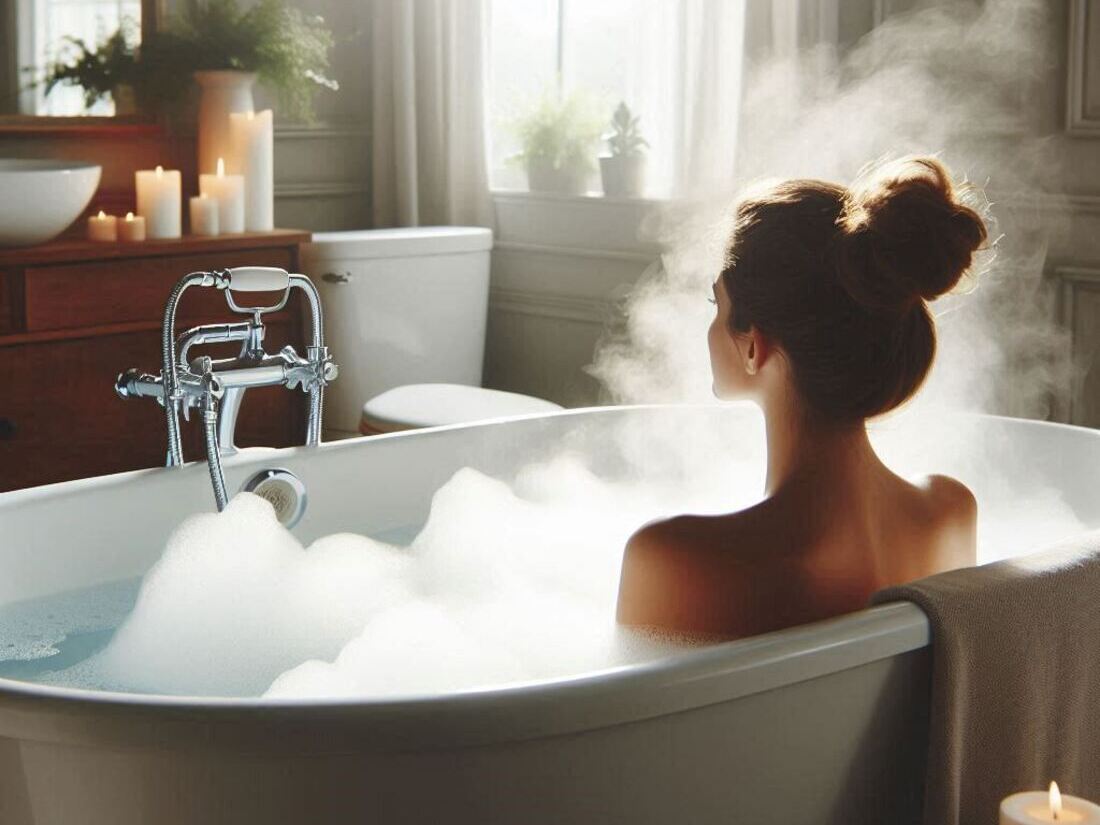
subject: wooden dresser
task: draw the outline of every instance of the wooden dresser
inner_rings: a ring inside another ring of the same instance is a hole
[[[173,285],[184,273],[244,265],[269,265],[298,271],[300,245],[311,238],[307,232],[279,230],[275,232],[122,244],[61,240],[33,247],[0,249],[0,491],[165,464],[166,439],[163,409],[151,399],[122,400],[114,392],[115,377],[129,366],[159,375],[161,356],[160,332],[164,305]],[[246,393],[237,428],[237,446],[286,446],[304,441],[305,398],[302,393],[266,387]],[[184,294],[177,320],[177,332],[199,323],[245,319],[228,311],[222,291],[192,288]],[[272,353],[290,342],[302,352],[306,318],[297,289],[286,310],[265,317],[270,323],[265,348]],[[182,422],[187,460],[203,457],[198,422]],[[233,355],[240,345],[202,350],[218,356]]]

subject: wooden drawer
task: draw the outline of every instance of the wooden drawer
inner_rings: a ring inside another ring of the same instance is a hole
[[[32,332],[101,326],[139,321],[152,322],[162,318],[165,303],[175,283],[188,272],[247,265],[263,265],[293,269],[295,265],[293,249],[285,247],[193,254],[178,258],[169,256],[35,266],[26,268],[24,287],[25,331]],[[207,321],[230,317],[222,294],[219,290],[189,289],[181,302],[178,317],[181,322]],[[4,323],[0,302],[0,326]]]
[[[147,467],[164,466],[166,446],[166,427],[162,408],[150,399],[122,400],[113,390],[116,374],[131,366],[157,373],[160,356],[159,332],[152,330],[127,334],[0,347],[0,403],[0,491]],[[278,388],[262,388],[246,392],[237,427],[237,446],[287,446],[304,442],[305,394]],[[191,422],[181,421],[186,455],[189,460],[204,458],[199,421],[193,416]],[[293,337],[293,324],[275,322],[268,328],[268,350],[277,351]]]
[[[21,291],[17,291],[21,282],[14,271],[7,271],[0,268],[0,335],[8,333],[18,328],[18,317],[22,306]]]

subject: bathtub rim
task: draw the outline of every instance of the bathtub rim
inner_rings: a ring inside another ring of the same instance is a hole
[[[476,745],[564,734],[632,722],[704,707],[928,647],[930,632],[927,618],[915,604],[900,602],[866,609],[836,618],[685,652],[652,663],[597,671],[571,678],[515,684],[481,690],[380,699],[325,699],[177,696],[83,690],[0,678],[0,737],[71,743],[165,744],[167,740],[181,746],[285,747],[289,736],[301,749],[326,751],[360,749],[365,741],[380,748],[409,748],[415,743]],[[730,404],[656,404],[589,407],[523,415],[330,442],[318,448],[255,448],[243,451],[230,461],[247,464],[303,450],[333,449],[367,440],[399,438],[534,419],[653,409],[739,406],[749,402]],[[122,484],[165,468],[153,468],[36,487],[0,494],[0,511],[23,502],[78,492],[88,487]],[[1033,428],[1057,428],[1100,438],[1098,431],[1080,426],[961,411],[960,416],[1001,419]]]
[[[295,752],[333,753],[367,749],[389,751],[421,747],[472,747],[561,735],[631,723],[719,704],[926,648],[931,634],[925,613],[909,602],[901,602],[873,607],[819,622],[691,650],[645,664],[613,668],[561,679],[526,682],[477,690],[376,699],[167,696],[60,687],[0,678],[0,737],[75,745],[262,750],[282,750],[292,743]]]

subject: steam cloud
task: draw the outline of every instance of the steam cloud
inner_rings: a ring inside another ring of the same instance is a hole
[[[957,178],[971,182],[974,205],[985,212],[996,247],[983,255],[959,294],[945,296],[931,305],[940,336],[938,361],[912,408],[935,406],[1044,418],[1070,385],[1069,342],[1053,321],[1053,291],[1042,281],[1048,242],[1064,224],[1063,200],[1049,186],[1057,179],[1057,143],[1043,131],[1052,114],[1043,108],[1051,78],[1051,6],[1042,0],[989,0],[984,3],[934,3],[888,19],[843,53],[821,46],[788,57],[760,57],[748,71],[736,163],[737,178],[746,184],[767,178],[809,177],[849,183],[868,162],[911,153],[938,154]],[[704,334],[713,312],[706,301],[710,284],[722,267],[736,192],[706,192],[654,214],[645,232],[664,249],[661,264],[646,271],[627,300],[621,324],[604,336],[589,369],[605,388],[605,400],[622,403],[707,400],[711,390]]]

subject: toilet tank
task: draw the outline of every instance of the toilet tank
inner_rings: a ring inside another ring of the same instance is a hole
[[[481,386],[484,353],[492,235],[490,229],[463,227],[421,227],[411,228],[315,233],[312,242],[303,246],[302,269],[319,286],[324,311],[326,342],[341,371],[325,395],[325,429],[357,434],[363,402],[400,384],[442,382]]]

